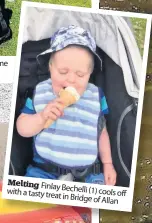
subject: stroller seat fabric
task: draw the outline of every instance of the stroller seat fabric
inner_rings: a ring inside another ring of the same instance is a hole
[[[25,175],[26,168],[32,161],[32,138],[24,138],[18,135],[15,125],[16,120],[19,115],[21,110],[24,105],[27,98],[33,99],[34,89],[39,82],[47,80],[49,77],[49,71],[48,66],[49,56],[45,54],[45,60],[40,64],[35,57],[42,52],[49,48],[51,34],[54,33],[54,27],[51,25],[56,23],[56,16],[61,13],[59,17],[62,18],[56,25],[60,27],[65,24],[69,25],[69,16],[71,19],[72,24],[81,25],[85,28],[89,29],[93,36],[96,36],[97,52],[102,60],[102,70],[100,71],[94,69],[90,79],[90,83],[102,88],[106,98],[109,109],[109,114],[105,115],[107,128],[110,139],[113,163],[117,173],[117,186],[121,186],[128,187],[130,182],[130,177],[135,129],[138,97],[138,83],[135,82],[138,78],[138,70],[134,69],[138,66],[131,56],[133,51],[126,46],[125,37],[121,39],[121,45],[124,44],[121,50],[115,54],[114,51],[118,50],[116,46],[111,56],[108,46],[110,38],[107,38],[107,43],[104,35],[108,34],[113,35],[112,41],[119,45],[120,36],[125,34],[120,32],[122,23],[128,28],[126,21],[125,23],[122,18],[119,21],[111,16],[107,16],[98,15],[96,22],[93,20],[97,17],[89,15],[85,15],[77,12],[72,13],[68,12],[68,18],[65,12],[59,12],[56,9],[56,14],[49,11],[43,12],[33,9],[35,11],[30,11],[25,26],[26,28],[24,42],[22,46],[22,50],[20,68],[18,90],[17,94],[16,109],[14,124],[14,130],[11,154],[10,174]],[[125,74],[127,73],[121,65],[119,59],[122,54],[130,55],[130,59],[125,61],[128,65],[128,74],[133,76],[127,80],[129,80],[132,87],[134,86],[135,92],[134,96],[129,91],[129,86],[128,88]],[[41,25],[43,23],[38,19],[40,18],[39,13],[43,14],[43,21],[47,20],[49,33],[44,35],[45,36],[36,34],[31,30],[39,30],[33,27],[37,24]],[[102,169],[102,163],[100,166],[94,165],[91,171],[100,172]],[[36,24],[29,24],[32,20],[33,16],[37,16],[38,20]],[[88,21],[92,21],[95,25],[97,29],[93,29],[91,24],[87,27]],[[133,35],[131,30],[129,35]],[[102,39],[103,43],[100,41]],[[138,50],[136,49],[137,54]]]

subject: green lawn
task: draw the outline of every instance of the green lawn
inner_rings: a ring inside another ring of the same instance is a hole
[[[6,7],[12,9],[13,13],[11,20],[11,25],[10,25],[13,32],[13,38],[0,46],[0,55],[3,56],[7,55],[8,56],[15,56],[16,54],[17,39],[18,37],[19,20],[20,16],[21,0],[15,0],[14,2],[10,3],[11,2],[6,2]],[[133,18],[131,19],[135,33],[136,38],[141,54],[142,55],[143,55],[144,39],[145,30],[146,24],[146,20],[144,19],[137,19]],[[59,4],[75,6],[87,7],[91,7],[91,0],[33,0],[33,2],[41,2],[46,3]]]
[[[152,75],[152,38],[151,36],[150,47],[149,52],[148,61],[147,74],[148,74]]]
[[[135,37],[141,54],[141,56],[143,56],[144,42],[145,37],[146,23],[146,19],[135,18],[131,18],[131,20],[133,27]]]
[[[139,48],[142,56],[143,56],[144,42],[145,37],[146,21],[145,19],[138,19],[132,18],[132,22],[134,30],[135,35],[137,42]],[[149,54],[148,59],[147,74],[148,74],[152,75],[152,37],[150,41]]]
[[[21,2],[23,1],[19,0],[15,0],[15,1],[11,3],[6,1],[6,8],[12,9],[13,13],[11,20],[11,25],[10,25],[13,32],[13,38],[9,41],[8,41],[0,46],[0,56],[14,56],[16,55],[16,51],[18,34],[19,22],[20,16]],[[91,5],[91,0],[33,0],[33,2],[41,2],[46,3],[59,4],[73,6],[89,7],[90,9]]]

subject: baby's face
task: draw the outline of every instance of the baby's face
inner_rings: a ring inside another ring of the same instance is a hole
[[[86,88],[93,68],[93,57],[90,52],[83,48],[72,46],[64,49],[55,53],[53,57],[49,66],[51,75],[53,89],[56,94],[58,94],[61,89],[70,86],[74,87],[80,95],[82,95]]]

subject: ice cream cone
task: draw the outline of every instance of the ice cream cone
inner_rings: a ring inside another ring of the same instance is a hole
[[[65,90],[63,89],[62,89],[59,94],[59,96],[61,99],[64,105],[64,109],[65,108],[75,103],[77,100],[75,96],[76,95],[74,95],[68,91],[67,92],[65,88]]]
[[[67,89],[61,89],[59,93],[59,97],[60,97],[64,105],[64,109],[65,108],[75,103],[79,100],[79,95],[74,88],[70,87],[65,88]],[[54,121],[54,120],[49,119],[45,124],[44,128],[48,128]]]

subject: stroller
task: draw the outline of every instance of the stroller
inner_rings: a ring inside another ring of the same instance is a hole
[[[26,98],[33,96],[33,90],[38,82],[45,80],[49,77],[48,66],[48,59],[46,55],[46,61],[42,64],[38,63],[36,56],[45,50],[49,47],[51,35],[60,27],[73,24],[84,28],[90,30],[96,41],[97,47],[97,52],[100,56],[102,60],[102,71],[100,72],[95,69],[91,76],[90,82],[94,83],[97,86],[102,88],[106,97],[109,109],[109,113],[106,117],[107,125],[107,129],[109,134],[111,146],[113,162],[117,173],[117,186],[129,187],[134,138],[138,100],[140,71],[141,69],[141,57],[133,34],[130,27],[124,18],[115,16],[79,12],[73,11],[73,12],[61,10],[32,8],[29,7],[24,26],[24,35],[21,58],[19,78],[14,125],[14,129],[12,143],[11,158],[9,174],[24,175],[27,167],[32,161],[32,138],[24,138],[18,135],[15,124],[22,107],[24,106]],[[92,169],[93,173],[99,170],[95,163]]]
[[[12,10],[8,9],[5,8],[5,1],[3,0],[1,0],[0,7],[0,44],[1,44],[12,38],[12,32],[9,26],[9,21],[12,15]]]

